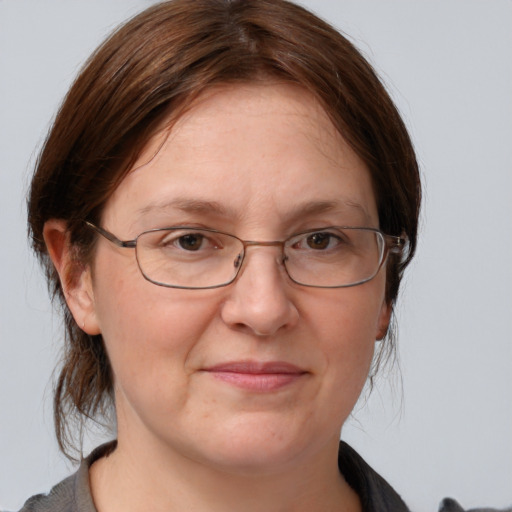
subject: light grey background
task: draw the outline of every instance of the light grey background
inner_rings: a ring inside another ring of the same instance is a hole
[[[346,32],[376,66],[409,125],[421,162],[425,191],[419,254],[408,274],[398,309],[403,399],[396,378],[383,379],[371,397],[345,428],[343,435],[396,487],[414,511],[435,511],[443,496],[455,496],[465,507],[512,505],[512,10],[511,0],[382,0],[312,1],[302,2]],[[0,509],[17,509],[29,495],[46,490],[72,470],[58,453],[53,436],[50,377],[60,344],[61,321],[52,311],[40,270],[28,251],[25,232],[25,194],[36,155],[53,114],[81,64],[99,42],[117,23],[154,2],[146,0],[0,0]]]

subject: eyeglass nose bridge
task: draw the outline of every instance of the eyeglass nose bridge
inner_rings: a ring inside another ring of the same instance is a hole
[[[246,241],[242,240],[243,246],[244,244],[244,249],[249,246],[279,246],[284,247],[285,242],[283,241]]]
[[[262,241],[244,240],[240,240],[243,245],[243,250],[239,253],[235,259],[234,264],[236,271],[235,280],[238,275],[245,260],[246,250],[249,247],[257,246],[268,247],[280,247],[280,257],[279,261],[283,266],[288,275],[288,270],[286,267],[285,262],[287,258],[284,251],[285,241]]]

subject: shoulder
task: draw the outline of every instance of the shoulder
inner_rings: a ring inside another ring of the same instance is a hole
[[[87,458],[83,460],[78,469],[75,473],[52,488],[48,494],[39,494],[29,498],[19,512],[97,512],[92,499],[89,478],[89,469],[94,461],[103,456],[107,456],[116,448],[116,441],[101,446],[92,452]]]
[[[455,500],[451,498],[445,498],[441,503],[439,508],[439,512],[512,512],[512,507],[504,509],[486,508],[479,508],[465,509]]]
[[[76,474],[67,478],[52,488],[52,490],[47,494],[40,494],[33,496],[26,501],[20,512],[69,512],[77,510],[73,508],[74,498],[74,491]]]
[[[339,449],[338,462],[340,471],[349,485],[357,492],[360,498],[364,512],[411,512],[399,495],[376,471],[371,468],[355,450],[341,440]],[[455,500],[451,498],[444,498],[439,507],[438,512],[512,512],[512,507],[500,509],[482,507],[478,508],[465,509]]]
[[[341,440],[339,449],[338,462],[340,471],[349,485],[357,492],[360,498],[364,512],[409,512],[409,509],[396,491],[376,471],[371,468],[355,450]]]

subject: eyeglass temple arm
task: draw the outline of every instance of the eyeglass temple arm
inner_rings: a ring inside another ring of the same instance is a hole
[[[132,248],[136,247],[136,240],[123,241],[119,239],[109,232],[100,227],[93,224],[91,222],[85,221],[85,224],[101,235],[105,238],[119,247]]]

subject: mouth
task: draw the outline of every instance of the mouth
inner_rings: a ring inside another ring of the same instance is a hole
[[[253,392],[267,392],[276,391],[282,388],[290,386],[298,381],[308,374],[307,371],[295,365],[286,362],[278,361],[268,362],[246,361],[236,361],[219,364],[205,369],[204,371],[208,373],[213,377],[230,385]]]

